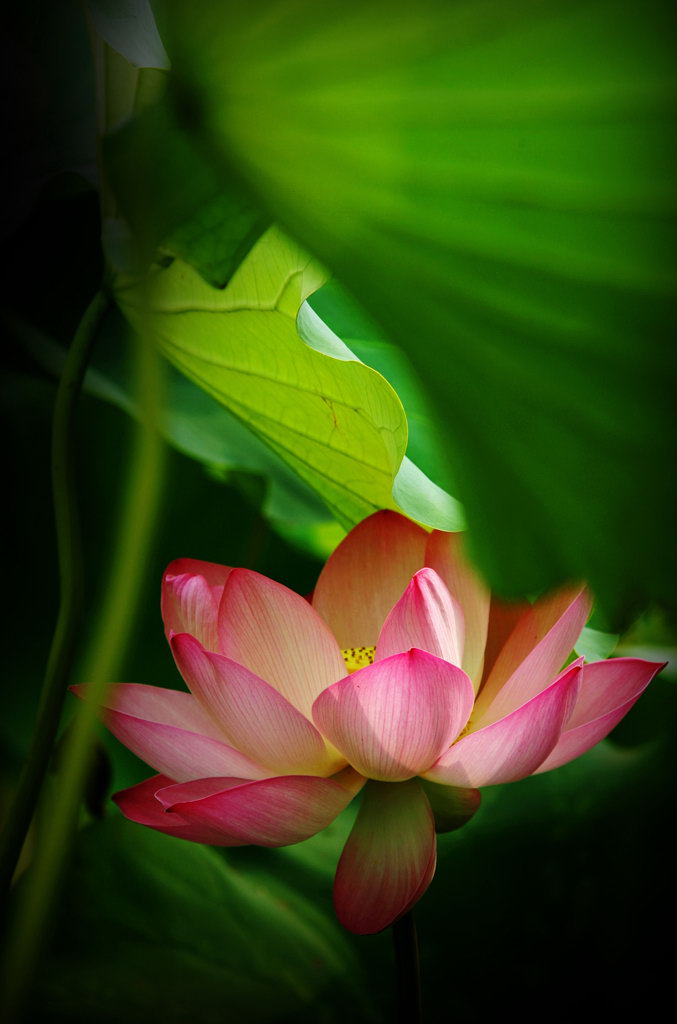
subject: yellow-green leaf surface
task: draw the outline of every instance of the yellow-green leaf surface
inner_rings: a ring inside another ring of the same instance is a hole
[[[201,3],[198,11],[175,0],[165,0],[164,39],[172,58],[174,95],[187,125],[228,175],[234,166],[284,227],[327,264],[391,338],[408,353],[438,411],[458,497],[466,507],[471,545],[492,586],[504,593],[531,593],[570,578],[585,578],[612,612],[649,598],[677,597],[673,525],[677,512],[675,487],[674,344],[674,54],[671,5],[659,0],[423,0],[414,4],[387,0],[268,0]]]
[[[461,522],[454,502],[404,458],[407,444],[407,422],[400,400],[384,378],[343,349],[339,358],[306,344],[297,328],[297,317],[306,297],[324,282],[327,273],[298,246],[273,227],[261,238],[223,291],[212,287],[191,267],[177,259],[168,268],[155,268],[143,286],[133,279],[118,279],[117,298],[122,311],[138,330],[152,334],[173,364],[231,411],[290,465],[323,499],[342,525],[350,526],[378,508],[400,508],[436,527],[458,528]],[[392,498],[395,477],[399,504]],[[329,341],[340,342],[327,331]]]

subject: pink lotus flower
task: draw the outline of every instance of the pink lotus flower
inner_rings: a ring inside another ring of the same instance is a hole
[[[160,773],[114,797],[127,818],[171,835],[207,844],[279,846],[301,842],[327,826],[364,787],[357,819],[338,864],[334,892],[337,915],[346,928],[359,933],[374,933],[393,923],[421,897],[435,874],[437,832],[457,828],[473,815],[480,803],[478,787],[514,781],[562,765],[589,749],[618,723],[662,666],[626,657],[583,666],[581,657],[562,669],[590,613],[590,599],[584,587],[567,588],[530,605],[508,606],[490,600],[489,593],[462,556],[460,535],[427,532],[393,512],[383,511],[365,520],[345,538],[323,568],[310,603],[289,589],[253,571],[181,558],[170,565],[163,579],[162,614],[174,657],[190,693],[142,685],[123,684],[111,687],[104,712],[105,723],[122,742]]]

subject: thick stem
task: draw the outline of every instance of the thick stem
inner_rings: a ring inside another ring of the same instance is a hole
[[[160,359],[152,340],[136,338],[135,390],[141,412],[115,543],[110,577],[89,666],[89,700],[80,704],[70,729],[50,809],[24,891],[19,898],[0,985],[4,998],[0,1011],[0,1017],[9,1023],[19,1019],[49,928],[62,871],[66,862],[89,767],[98,718],[97,709],[103,702],[110,674],[114,673],[127,644],[138,603],[148,555],[156,527],[164,474],[164,443],[158,430],[163,378]]]
[[[422,1004],[420,970],[417,934],[413,911],[411,910],[392,925],[395,959],[396,995],[397,1000],[396,1017],[397,1024],[422,1024]]]
[[[54,408],[52,438],[52,482],[60,580],[60,600],[58,616],[46,669],[34,732],[26,763],[6,822],[0,854],[0,902],[6,897],[27,832],[35,811],[39,795],[55,742],[82,619],[84,589],[82,552],[75,482],[74,447],[73,442],[75,411],[84,375],[96,333],[109,304],[108,295],[102,290],[92,299],[81,320],[68,353],[59,384]]]

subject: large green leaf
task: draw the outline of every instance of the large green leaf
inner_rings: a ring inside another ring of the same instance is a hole
[[[659,2],[584,0],[460,3],[430,0],[415,5],[359,0],[202,4],[199,13],[175,0],[167,0],[166,42],[172,58],[177,99],[191,113],[190,124],[225,171],[235,165],[282,224],[336,273],[393,339],[409,352],[443,419],[449,459],[468,517],[474,551],[494,587],[503,592],[533,592],[569,577],[586,577],[611,611],[653,595],[675,597],[675,545],[665,545],[675,519],[673,357],[672,341],[674,164],[668,145],[673,87],[669,5]]]
[[[365,1011],[369,1003],[359,992],[360,972],[349,944],[332,918],[273,876],[250,875],[242,862],[236,868],[212,849],[177,840],[123,821],[117,814],[81,834],[73,859],[53,957],[39,988],[40,1020],[156,1022],[210,1022],[220,1020],[267,1022],[293,1018],[310,1006],[327,1008],[316,1019],[328,1022],[340,1020],[348,1001]]]
[[[224,290],[214,289],[179,259],[166,268],[155,268],[146,282],[119,277],[116,295],[121,309],[136,329],[154,335],[166,356],[184,373],[228,409],[319,494],[340,523],[349,527],[378,508],[399,508],[427,525],[456,530],[463,524],[458,504],[406,459],[407,423],[399,398],[381,375],[360,362],[303,302],[325,279],[326,273],[277,229],[270,229],[257,244]]]

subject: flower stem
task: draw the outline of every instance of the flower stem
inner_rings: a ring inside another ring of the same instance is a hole
[[[396,991],[397,1004],[396,1017],[398,1024],[422,1024],[422,1009],[421,986],[418,942],[413,910],[411,910],[392,925],[395,959]]]
[[[83,378],[97,331],[111,300],[103,288],[94,296],[81,319],[68,352],[59,383],[54,407],[51,452],[51,471],[60,583],[60,604],[44,679],[34,732],[24,769],[6,822],[0,854],[0,903],[6,897],[29,826],[33,817],[56,737],[82,620],[84,591],[83,559],[75,482],[74,433],[75,412]]]

